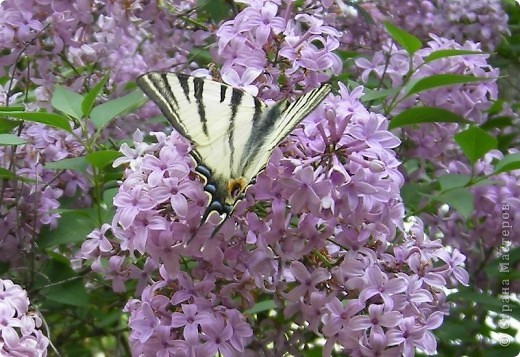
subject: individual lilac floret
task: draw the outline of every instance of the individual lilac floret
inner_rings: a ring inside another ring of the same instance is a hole
[[[49,343],[48,338],[39,330],[42,326],[42,320],[38,315],[29,311],[29,300],[27,296],[27,292],[18,285],[7,279],[0,279],[0,333],[2,342],[0,344],[0,354],[7,356],[46,356]]]

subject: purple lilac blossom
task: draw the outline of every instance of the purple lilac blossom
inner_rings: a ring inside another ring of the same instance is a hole
[[[239,352],[265,350],[270,344],[275,354],[294,353],[309,340],[308,332],[326,339],[325,356],[337,347],[349,354],[361,349],[396,354],[411,346],[430,352],[436,349],[435,340],[430,338],[426,321],[434,312],[446,308],[438,304],[439,282],[451,287],[467,283],[462,259],[452,258],[443,246],[424,235],[419,220],[410,232],[403,228],[403,208],[398,192],[403,182],[393,150],[400,141],[387,130],[387,120],[381,115],[368,112],[359,100],[363,92],[361,87],[349,91],[340,84],[340,94],[328,98],[273,154],[265,169],[214,238],[209,237],[218,222],[211,219],[199,228],[200,218],[207,203],[201,180],[195,173],[187,141],[177,134],[154,133],[157,143],[145,144],[141,135],[136,135],[135,149],[125,146],[117,163],[126,165],[125,177],[115,200],[117,211],[110,231],[114,236],[107,237],[107,227],[91,235],[92,242],[84,245],[84,258],[94,260],[96,268],[107,265],[104,272],[118,292],[124,281],[144,277],[148,282],[139,297],[128,302],[125,309],[130,314],[131,344],[135,354],[155,354],[166,349],[184,355],[220,353],[231,356]],[[258,315],[253,322],[244,313],[256,303],[270,298],[287,319],[286,325],[274,326]],[[404,318],[414,322],[420,332],[412,339],[400,338]],[[136,257],[142,254],[153,263],[143,275],[135,275]]]
[[[340,74],[342,66],[339,57],[332,52],[339,47],[339,32],[319,18],[308,14],[299,13],[298,9],[289,4],[281,4],[275,1],[260,0],[247,2],[249,6],[240,12],[234,19],[224,22],[217,31],[218,46],[215,57],[222,65],[221,74],[223,80],[229,84],[245,90],[264,99],[279,100],[287,96],[301,93],[301,89],[316,87],[330,78],[331,74]],[[279,83],[283,83],[283,87],[279,89]]]
[[[33,357],[46,356],[49,343],[48,338],[39,330],[42,326],[42,320],[37,314],[29,311],[29,300],[26,292],[18,285],[7,279],[0,279],[0,354],[6,356],[29,356]]]

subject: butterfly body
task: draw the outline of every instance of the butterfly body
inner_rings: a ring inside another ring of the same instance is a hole
[[[138,77],[137,83],[147,96],[155,102],[176,131],[191,141],[193,148],[191,153],[197,164],[196,172],[204,179],[205,191],[209,198],[208,206],[202,218],[202,224],[213,211],[225,217],[229,215],[249,184],[266,164],[273,149],[293,130],[295,126],[317,106],[330,91],[330,87],[326,85],[309,92],[292,103],[284,101],[268,106],[257,98],[231,86],[206,79],[181,74],[166,72],[150,72]]]

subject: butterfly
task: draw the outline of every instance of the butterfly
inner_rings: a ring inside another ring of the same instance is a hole
[[[157,104],[163,114],[177,132],[189,140],[193,146],[191,154],[196,162],[196,171],[204,180],[204,190],[208,197],[208,204],[201,220],[201,225],[206,221],[211,213],[216,212],[220,215],[221,221],[216,231],[231,213],[250,183],[265,166],[273,150],[331,91],[330,86],[326,84],[303,95],[293,102],[283,101],[268,106],[258,98],[231,86],[207,79],[171,72],[148,72],[137,78],[137,84],[145,94]]]

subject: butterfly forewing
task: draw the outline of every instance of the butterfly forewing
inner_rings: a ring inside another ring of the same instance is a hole
[[[331,89],[329,85],[325,85],[321,87],[313,90],[298,98],[295,102],[288,104],[285,102],[278,103],[266,110],[262,118],[263,124],[256,134],[248,140],[256,142],[248,151],[249,157],[243,159],[243,173],[244,177],[254,178],[261,169],[265,166],[273,150],[308,114],[314,110],[325,97],[329,94]]]
[[[330,91],[330,87],[327,85],[309,92],[290,105],[284,102],[268,107],[255,97],[233,87],[213,81],[180,74],[164,72],[149,72],[138,78],[137,82],[143,91],[158,105],[162,112],[176,130],[192,142],[194,157],[199,165],[204,167],[201,171],[206,179],[206,191],[212,195],[209,210],[215,210],[221,213],[229,214],[236,199],[236,194],[243,190],[243,185],[237,190],[230,190],[229,184],[236,181],[248,183],[266,164],[272,151],[293,129],[299,122],[313,110]],[[204,220],[208,215],[208,211],[204,214]]]

